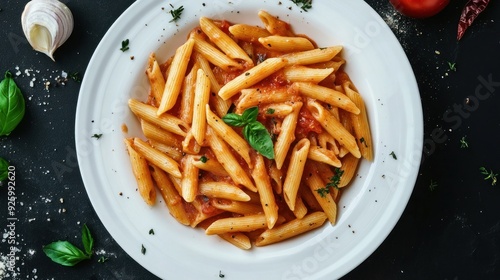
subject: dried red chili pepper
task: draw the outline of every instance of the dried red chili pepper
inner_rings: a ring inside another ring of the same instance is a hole
[[[458,25],[458,29],[457,40],[461,39],[468,27],[470,27],[473,22],[478,16],[487,6],[490,1],[488,0],[469,0],[462,11]]]

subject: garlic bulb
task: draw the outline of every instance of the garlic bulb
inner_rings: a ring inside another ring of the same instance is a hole
[[[37,51],[44,53],[54,61],[53,55],[56,49],[66,41],[72,33],[74,24],[73,16],[69,8],[63,3],[57,0],[33,0],[27,3],[21,17],[21,20],[23,31],[30,45]]]

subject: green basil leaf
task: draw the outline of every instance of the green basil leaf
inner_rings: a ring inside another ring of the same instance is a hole
[[[0,157],[0,182],[6,180],[8,177],[8,169],[10,164],[4,159]]]
[[[85,253],[89,256],[93,255],[92,254],[92,253],[94,242],[93,238],[88,228],[85,223],[82,228],[82,241],[85,251]]]
[[[243,117],[239,115],[234,113],[229,113],[231,114],[226,114],[226,115],[222,117],[222,119],[226,124],[237,127],[245,126],[247,122],[243,118]]]
[[[258,112],[259,112],[258,107],[252,107],[245,110],[242,115],[242,118],[248,123],[252,122],[257,120]]]
[[[5,74],[4,79],[0,83],[0,136],[5,135],[9,135],[17,126],[23,118],[25,113],[25,101],[23,96],[20,90],[14,81],[11,74],[8,70]]]
[[[47,245],[43,247],[43,252],[53,261],[64,266],[73,266],[82,261],[90,258],[90,256],[86,254],[77,247],[67,241],[57,241]]]
[[[257,151],[264,156],[269,159],[274,159],[274,149],[272,140],[270,135],[264,125],[259,122],[255,121],[245,126],[243,130],[243,134],[245,138],[252,148],[253,148]]]

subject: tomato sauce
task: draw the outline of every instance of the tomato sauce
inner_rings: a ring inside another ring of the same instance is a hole
[[[297,125],[295,133],[296,137],[296,138],[300,139],[306,137],[307,137],[310,132],[321,133],[322,129],[321,125],[304,106],[303,106],[300,111]]]

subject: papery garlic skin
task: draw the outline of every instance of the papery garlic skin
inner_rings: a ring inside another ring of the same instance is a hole
[[[70,36],[73,30],[74,24],[73,16],[69,8],[63,3],[57,0],[32,0],[26,4],[25,8],[21,16],[21,20],[23,31],[29,43],[35,50],[44,53],[54,61],[55,61],[53,55],[57,48],[61,46]]]

